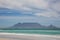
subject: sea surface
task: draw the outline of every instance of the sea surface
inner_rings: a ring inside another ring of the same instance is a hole
[[[24,33],[35,34],[41,34],[52,35],[60,35],[60,30],[0,30],[0,32],[5,33]]]

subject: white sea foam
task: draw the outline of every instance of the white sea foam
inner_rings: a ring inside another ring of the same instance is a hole
[[[25,36],[29,36],[40,37],[51,37],[56,38],[60,38],[60,35],[44,35],[36,34],[32,34],[20,33],[0,33],[0,35],[18,35],[16,36],[20,35]]]

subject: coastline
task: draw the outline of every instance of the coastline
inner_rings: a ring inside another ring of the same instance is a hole
[[[59,37],[60,39],[60,35],[51,35],[39,34],[35,34],[23,33],[0,33],[0,35],[15,35],[19,36],[17,35],[21,36],[19,35],[26,36],[32,36],[41,37],[39,36],[48,37]]]
[[[41,40],[39,39],[44,40],[54,40],[52,39],[60,40],[60,35],[46,35],[36,34],[32,34],[20,33],[0,33],[0,40],[1,40],[1,38],[11,39],[12,40],[17,39],[15,40],[19,39],[20,40],[20,39],[25,40],[23,39],[32,40]]]

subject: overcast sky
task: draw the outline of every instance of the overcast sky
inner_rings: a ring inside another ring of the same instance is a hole
[[[0,0],[0,27],[6,27],[11,26],[19,22],[23,23],[24,22],[32,22],[39,23],[43,25],[48,25],[52,24],[58,27],[60,27],[60,0]]]

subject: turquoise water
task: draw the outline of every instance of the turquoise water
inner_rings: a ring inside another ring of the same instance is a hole
[[[4,32],[7,33],[5,32],[12,33],[25,33],[36,34],[43,34],[54,35],[60,35],[60,30],[0,30],[0,32]]]

